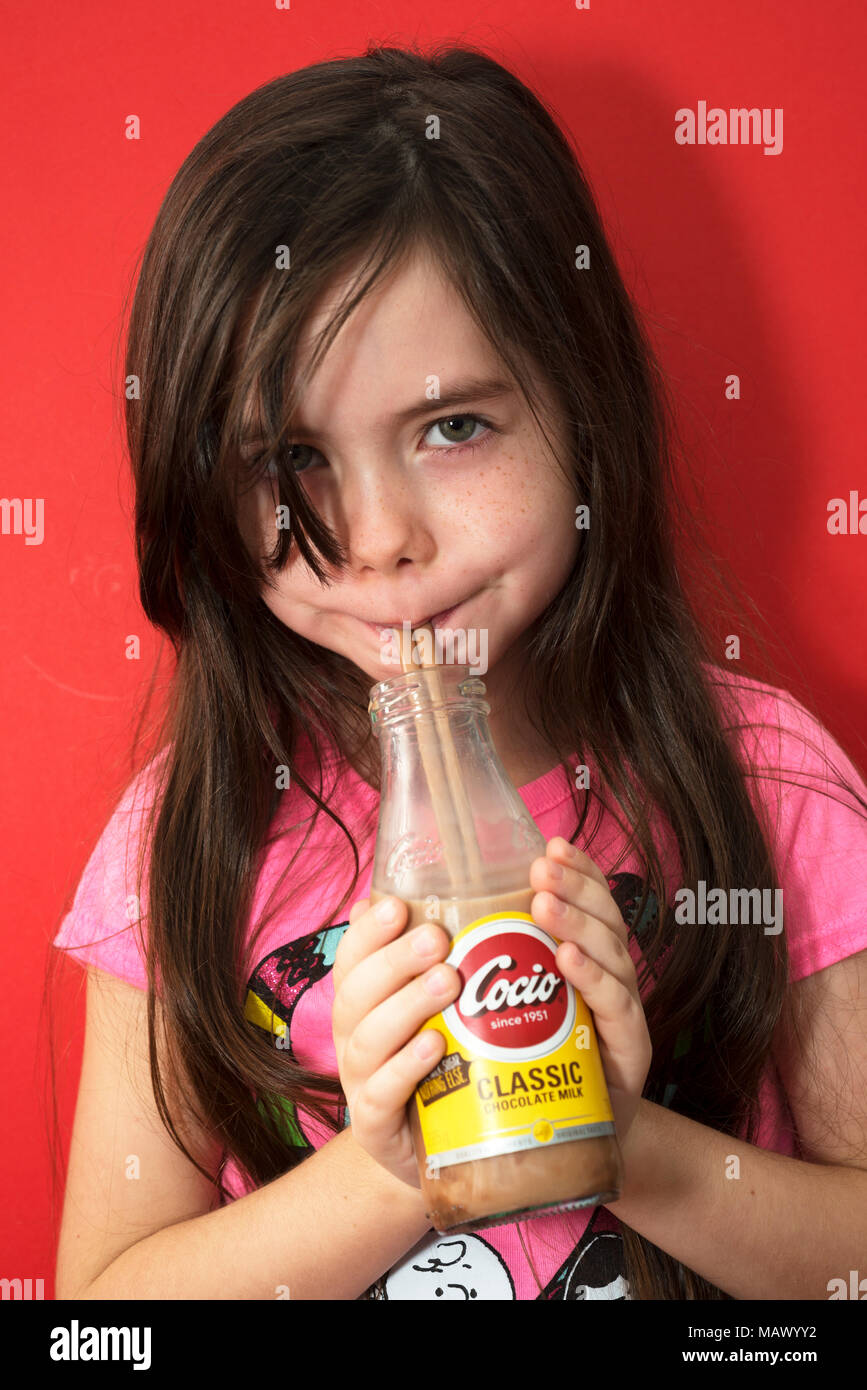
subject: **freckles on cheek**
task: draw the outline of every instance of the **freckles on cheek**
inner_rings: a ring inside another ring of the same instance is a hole
[[[507,537],[524,535],[537,520],[538,498],[532,482],[532,471],[529,461],[518,456],[503,453],[475,479],[459,505],[463,518],[486,535],[503,540]]]
[[[540,546],[545,553],[553,548],[560,554],[565,548],[574,557],[577,535],[574,525],[574,507],[571,490],[557,471],[541,464],[530,455],[502,455],[485,475],[483,487],[474,490],[476,526],[516,554],[530,554]]]

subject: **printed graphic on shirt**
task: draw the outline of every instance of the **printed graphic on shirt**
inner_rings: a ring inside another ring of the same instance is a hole
[[[484,1300],[515,1300],[515,1290],[510,1271],[498,1251],[480,1236],[469,1234],[450,1236],[433,1232],[424,1236],[416,1246],[360,1297],[369,1300],[457,1301]]]
[[[618,1231],[599,1229],[600,1218],[605,1209],[596,1207],[578,1243],[539,1295],[538,1300],[592,1301],[607,1300],[630,1300],[629,1285],[625,1275],[623,1239]]]
[[[319,932],[315,932],[288,943],[267,955],[254,970],[249,982],[245,1006],[245,1017],[271,1035],[275,1046],[291,1060],[297,1062],[291,1039],[292,1019],[300,997],[331,971],[338,942],[350,923],[345,922]],[[303,1150],[305,1157],[316,1150],[304,1131],[294,1103],[281,1096],[270,1097],[269,1116],[289,1146]],[[349,1122],[348,1108],[338,1104],[338,1123],[345,1127]],[[259,1110],[265,1114],[261,1101]]]
[[[645,886],[644,881],[635,873],[619,873],[607,877],[608,886],[626,924],[641,946],[658,916],[658,902],[654,893],[650,891],[640,920],[636,921],[639,907]]]
[[[413,1249],[360,1297],[367,1300],[514,1300],[516,1296],[512,1276],[503,1258],[489,1242],[477,1235],[450,1236],[432,1232],[423,1237]],[[597,1301],[604,1300],[622,1301],[630,1298],[624,1271],[623,1241],[618,1231],[598,1229],[602,1209],[595,1209],[580,1240],[539,1295],[537,1300]]]

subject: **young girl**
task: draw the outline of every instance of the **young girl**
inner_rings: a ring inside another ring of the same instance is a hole
[[[126,422],[136,488],[136,541],[143,609],[172,642],[178,660],[157,752],[125,792],[94,851],[55,943],[88,965],[86,1039],[58,1259],[58,1298],[756,1299],[829,1298],[867,1249],[867,1019],[857,1000],[867,981],[867,788],[858,770],[801,703],[724,662],[689,610],[675,566],[664,389],[570,145],[540,102],[505,68],[477,51],[451,47],[428,55],[383,48],[279,77],[238,102],[195,147],[168,190],[143,256],[128,334]],[[620,1201],[450,1238],[432,1230],[424,1212],[405,1113],[415,1087],[443,1053],[418,1056],[414,1036],[459,990],[441,925],[404,935],[406,907],[372,911],[368,899],[379,796],[379,751],[366,708],[372,685],[391,676],[382,629],[426,620],[485,639],[492,737],[548,847],[531,869],[534,920],[561,941],[556,962],[593,1010],[626,1170]]]

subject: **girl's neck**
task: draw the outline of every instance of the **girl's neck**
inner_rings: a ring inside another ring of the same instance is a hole
[[[537,731],[527,714],[525,638],[519,639],[490,672],[483,675],[490,711],[488,721],[493,743],[510,778],[516,787],[527,785],[559,765],[560,759],[546,738]]]

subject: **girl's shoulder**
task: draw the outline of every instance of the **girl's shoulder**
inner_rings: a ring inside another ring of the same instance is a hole
[[[786,690],[718,668],[708,668],[708,679],[718,692],[725,727],[731,731],[746,778],[748,792],[767,829],[775,857],[790,959],[790,979],[797,980],[867,947],[867,783],[861,771],[815,714]]]
[[[805,707],[783,688],[774,686],[755,677],[748,676],[735,667],[706,662],[701,664],[708,683],[717,694],[720,704],[727,716],[742,718],[745,722],[762,721],[770,714],[787,720],[786,710],[793,716],[797,710],[806,714]]]
[[[147,979],[142,931],[145,914],[148,852],[143,844],[143,832],[158,789],[160,775],[168,749],[161,750],[132,778],[116,803],[91,852],[77,886],[71,908],[63,918],[52,944],[86,965],[93,965],[144,989]]]
[[[824,777],[835,766],[845,770],[845,776],[863,785],[862,776],[844,750],[816,714],[788,691],[731,669],[705,663],[704,668],[708,683],[716,695],[724,729],[736,735],[742,752],[748,755],[752,763],[772,769],[784,765],[799,773],[813,773]]]

